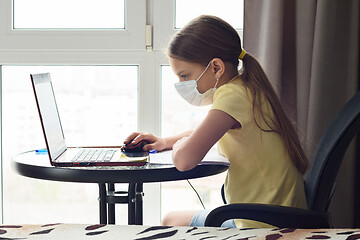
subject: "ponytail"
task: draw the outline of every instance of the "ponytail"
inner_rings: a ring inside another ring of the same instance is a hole
[[[251,55],[245,52],[244,56],[242,56],[243,66],[239,73],[244,82],[245,85],[250,92],[252,97],[253,114],[256,125],[263,131],[268,132],[276,132],[283,138],[285,146],[293,163],[299,171],[304,175],[309,167],[309,162],[303,150],[294,127],[282,108],[280,101],[275,92],[269,80],[258,61]],[[274,114],[274,118],[270,123],[264,115],[262,104],[263,97],[268,100]],[[261,120],[264,120],[270,130],[264,129],[260,126],[259,121],[256,117],[256,110],[260,111]]]

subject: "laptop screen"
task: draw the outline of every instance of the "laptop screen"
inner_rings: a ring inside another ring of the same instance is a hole
[[[52,160],[57,159],[66,149],[66,145],[58,111],[54,94],[51,80],[49,72],[42,74],[32,74],[31,77],[34,91],[44,134],[49,154]]]

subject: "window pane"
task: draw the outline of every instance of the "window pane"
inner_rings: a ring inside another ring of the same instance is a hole
[[[182,99],[175,89],[174,84],[178,79],[172,71],[170,66],[162,66],[162,136],[168,136],[180,133],[195,128],[202,120],[206,115],[210,107],[211,106],[201,107],[192,106]],[[162,216],[171,211],[178,210],[200,210],[202,207],[195,193],[186,181],[175,181],[169,182],[161,183],[161,212]],[[191,182],[199,193],[207,209],[211,209],[222,204],[220,191],[221,187],[224,182],[226,173],[221,174],[209,177],[190,180]]]
[[[239,30],[243,29],[243,0],[224,0],[220,1],[216,0],[176,0],[175,7],[175,28],[181,28],[191,20],[203,14],[214,15],[219,17],[226,21],[230,24],[235,28]]]
[[[98,223],[99,219],[98,202],[98,184],[71,183],[48,181],[29,178],[17,174],[10,166],[10,157],[21,152],[34,149],[46,148],[29,75],[31,73],[51,72],[53,84],[64,133],[68,146],[111,145],[121,145],[123,141],[137,126],[137,92],[138,66],[26,66],[3,66],[3,123],[3,147],[4,223],[40,223],[59,222]],[[127,209],[125,205],[116,208],[119,223],[127,224]],[[122,188],[127,189],[126,184]]]
[[[30,28],[34,29],[39,28],[57,29],[62,28],[111,28],[124,28],[125,24],[124,17],[124,0],[41,0],[13,0],[14,8],[14,28]]]

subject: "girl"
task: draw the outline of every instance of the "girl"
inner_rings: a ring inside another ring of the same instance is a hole
[[[195,105],[202,105],[213,104],[205,118],[196,129],[179,135],[165,138],[160,138],[148,133],[132,133],[123,143],[136,142],[144,139],[151,142],[142,149],[147,150],[155,149],[159,151],[167,149],[173,149],[173,162],[178,170],[185,171],[195,167],[199,163],[214,144],[218,143],[218,152],[228,158],[231,164],[229,168],[224,186],[227,203],[261,203],[306,208],[306,202],[302,176],[309,167],[309,163],[303,151],[295,130],[286,115],[266,75],[255,58],[242,49],[241,42],[236,30],[223,20],[213,16],[200,16],[189,23],[176,34],[170,43],[168,50],[169,59],[172,69],[179,79],[175,86],[179,94],[188,102]],[[171,213],[164,217],[162,224],[167,225],[203,226],[207,214],[206,210],[195,212],[177,212]],[[265,226],[260,223],[247,220],[233,220],[223,223],[225,227],[255,228]],[[242,69],[238,71],[239,59],[243,62]]]

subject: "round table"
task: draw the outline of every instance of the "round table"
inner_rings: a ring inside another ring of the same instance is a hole
[[[85,167],[55,167],[51,165],[47,153],[38,153],[33,150],[18,154],[12,158],[12,167],[21,175],[38,179],[69,182],[98,183],[99,187],[100,224],[115,224],[115,203],[128,203],[128,223],[141,225],[143,221],[143,183],[147,183],[182,180],[205,177],[221,173],[228,169],[228,165],[220,163],[200,164],[194,168],[188,171],[181,172],[176,169],[174,165],[164,164],[154,164],[148,163],[143,166],[137,166]],[[114,183],[129,183],[128,192],[115,192]]]

